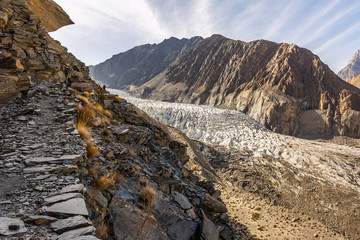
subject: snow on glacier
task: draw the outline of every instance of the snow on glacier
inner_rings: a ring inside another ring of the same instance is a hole
[[[132,97],[124,91],[112,89],[107,89],[112,93],[124,98],[145,112],[150,116],[166,124],[174,127],[182,131],[190,138],[210,144],[226,146],[230,146],[241,150],[246,149],[253,152],[253,156],[261,158],[265,154],[272,156],[273,158],[283,160],[290,164],[298,169],[303,169],[309,174],[320,179],[328,180],[338,184],[341,183],[349,186],[349,181],[342,176],[350,174],[355,177],[357,169],[353,169],[348,164],[339,164],[345,161],[340,156],[345,155],[360,156],[360,149],[326,142],[313,141],[301,139],[272,132],[248,116],[242,113],[237,111],[221,109],[209,106],[180,103],[173,103],[150,100],[146,100]],[[358,180],[360,185],[360,177]]]

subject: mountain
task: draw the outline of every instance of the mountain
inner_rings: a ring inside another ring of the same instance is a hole
[[[165,71],[132,92],[144,98],[209,105],[227,109],[234,109],[245,113],[272,130],[279,133],[301,136],[318,135],[339,135],[360,136],[359,122],[355,116],[360,116],[360,90],[353,86],[343,81],[334,73],[315,55],[308,50],[292,44],[278,43],[262,40],[247,42],[232,40],[219,35],[214,35],[198,43],[197,47],[180,57],[178,61]]]
[[[172,37],[158,44],[148,44],[136,47],[125,52],[116,55],[102,63],[90,67],[90,75],[93,79],[98,80],[112,88],[122,89],[132,85],[139,86],[145,83],[166,69],[177,60],[180,56],[185,54],[196,46],[204,39],[200,37],[194,37],[190,39],[179,39]]]
[[[358,88],[360,88],[360,75],[357,76],[349,80],[348,83],[349,83],[357,87]]]
[[[345,81],[348,81],[353,78],[359,75],[360,73],[360,50],[357,50],[354,54],[353,56],[348,62],[347,66],[342,69],[338,74],[339,77]]]

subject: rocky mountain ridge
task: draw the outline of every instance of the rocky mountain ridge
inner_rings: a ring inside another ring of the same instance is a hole
[[[353,57],[348,61],[347,67],[346,65],[340,72],[339,70],[338,76],[345,81],[348,81],[357,76],[360,74],[360,50],[358,50],[354,53]]]
[[[95,66],[90,66],[90,76],[94,79],[105,83],[108,87],[122,89],[129,87],[130,85],[139,86],[149,81],[149,80],[165,70],[175,62],[178,58],[198,45],[204,38],[198,37],[194,37],[190,39],[179,39],[172,37],[158,44],[148,44],[139,46],[114,56],[106,61]]]
[[[93,240],[98,239],[186,239],[192,237],[210,239],[235,239],[234,230],[228,223],[227,208],[219,198],[220,192],[213,189],[213,182],[220,180],[196,144],[176,129],[163,125],[126,101],[97,88],[97,84],[90,79],[88,68],[48,35],[47,31],[55,29],[71,21],[58,5],[52,1],[5,0],[0,2],[1,41],[0,46],[0,97],[2,106],[0,110],[0,181],[4,183],[0,187],[0,238]],[[251,239],[251,234],[244,229],[243,234]],[[48,27],[44,21],[51,23]]]
[[[270,42],[265,40],[254,41],[249,43],[228,39],[220,35],[214,35],[201,41],[189,51],[177,58],[179,59],[156,76],[141,65],[142,59],[136,67],[136,72],[143,75],[135,79],[129,77],[125,85],[121,85],[120,89],[128,88],[132,94],[140,97],[166,101],[205,104],[226,109],[234,109],[245,113],[270,129],[279,133],[304,137],[343,135],[360,137],[358,117],[360,108],[360,90],[344,82],[313,54],[310,51],[292,44]],[[117,72],[112,80],[106,77],[109,86],[117,88],[117,79],[128,70]],[[135,59],[134,49],[120,55],[125,59]],[[116,61],[107,60],[107,65],[117,66],[121,69]],[[111,73],[103,68],[103,75]],[[152,68],[156,68],[157,62],[153,61]],[[101,76],[97,80],[102,81]]]
[[[336,135],[360,136],[359,130],[355,127],[359,125],[355,116],[359,116],[360,104],[360,90],[343,81],[324,64],[317,56],[313,55],[310,51],[297,46],[284,43],[280,44],[263,40],[255,41],[247,43],[240,41],[231,40],[219,35],[215,35],[202,41],[197,47],[185,55],[165,72],[132,92],[138,96],[159,100],[204,104],[227,109],[234,109],[245,113],[267,127],[276,132],[291,135],[300,136],[319,135],[317,136]]]
[[[352,84],[353,85],[358,88],[360,88],[360,75],[357,76],[349,80],[348,83]]]

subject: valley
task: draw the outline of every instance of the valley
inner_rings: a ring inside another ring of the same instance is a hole
[[[360,220],[359,203],[360,189],[359,185],[360,181],[360,146],[349,146],[333,143],[340,140],[307,140],[275,133],[267,129],[248,116],[237,111],[220,109],[208,106],[154,101],[141,99],[132,97],[122,91],[110,89],[112,93],[120,95],[153,117],[184,132],[188,136],[193,139],[199,141],[199,146],[223,181],[223,185],[218,186],[225,193],[222,198],[229,208],[238,209],[229,214],[243,224],[242,219],[249,215],[258,202],[268,201],[265,207],[270,209],[267,216],[271,220],[275,215],[279,217],[278,211],[288,212],[290,208],[296,212],[295,217],[304,214],[311,217],[316,224],[308,223],[309,229],[317,224],[327,230],[332,229],[349,237],[353,238],[359,234],[356,222]],[[248,219],[251,232],[255,231],[258,237],[260,233],[264,237],[264,232],[257,229],[258,225]],[[315,233],[304,228],[302,232]],[[243,199],[259,199],[254,202]],[[278,239],[272,235],[266,239]],[[289,222],[288,228],[292,224],[289,220],[281,219]]]

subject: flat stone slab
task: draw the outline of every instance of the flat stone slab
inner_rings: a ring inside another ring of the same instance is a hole
[[[46,205],[52,204],[63,201],[75,198],[81,198],[82,196],[82,194],[80,193],[67,193],[63,194],[50,197],[44,199]]]
[[[84,186],[83,184],[77,184],[73,185],[69,185],[63,188],[60,192],[61,193],[79,192],[81,192],[83,190]]]
[[[48,214],[57,216],[72,215],[79,215],[88,216],[88,213],[85,202],[83,198],[74,198],[76,199],[71,199],[63,202],[57,203],[48,207],[44,207],[44,209]]]
[[[74,230],[69,231],[57,236],[56,239],[59,240],[67,240],[74,239],[83,235],[89,235],[94,234],[95,230],[95,227],[91,226],[87,227]]]
[[[90,235],[85,235],[87,236],[83,236],[77,237],[71,240],[100,240],[100,239],[94,236]]]
[[[76,217],[71,217],[66,219],[60,220],[57,221],[50,224],[50,228],[54,230],[56,233],[60,234],[65,232],[68,231],[84,227],[90,226],[92,225],[85,217],[81,216],[74,216]]]
[[[33,167],[24,168],[24,173],[29,174],[34,173],[53,172],[59,173],[60,172],[68,173],[73,172],[78,170],[78,167],[74,165],[63,165],[54,167],[49,166]]]
[[[25,164],[28,165],[34,165],[48,163],[60,163],[69,161],[73,161],[81,158],[83,156],[81,155],[65,155],[58,158],[52,157],[37,157],[25,160]]]
[[[27,228],[26,228],[24,223],[22,220],[14,218],[0,217],[0,235],[2,235],[7,236],[16,234],[23,233],[27,232]]]
[[[84,236],[82,236],[75,238],[71,239],[74,240],[99,240],[101,239],[94,236],[88,235]]]
[[[25,221],[28,223],[35,223],[37,225],[44,225],[57,221],[58,219],[53,217],[41,215],[36,215],[32,216],[28,216],[28,217]]]
[[[179,204],[182,209],[186,210],[191,209],[192,206],[186,197],[182,194],[178,192],[174,191],[173,193],[173,197],[175,201]]]

